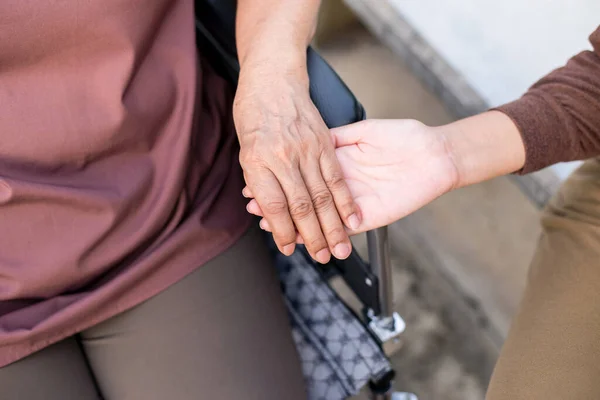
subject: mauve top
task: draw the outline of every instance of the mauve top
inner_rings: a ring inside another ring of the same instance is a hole
[[[1,0],[0,5],[0,227],[0,367],[124,311],[158,293],[227,248],[238,239],[250,223],[240,193],[244,183],[237,160],[237,143],[230,116],[231,98],[224,82],[196,57],[193,0]]]

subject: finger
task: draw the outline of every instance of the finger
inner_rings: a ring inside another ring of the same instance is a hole
[[[260,220],[259,223],[260,228],[268,232],[271,232],[271,229],[269,224],[268,221],[263,218],[263,219]],[[297,233],[296,242],[296,244],[304,244],[303,240],[299,233]]]
[[[302,168],[302,173],[312,200],[313,206],[331,253],[338,259],[345,259],[350,255],[351,249],[351,244],[335,204],[333,196],[331,192],[323,178],[321,169],[317,160],[313,156],[304,160]],[[304,239],[308,240],[307,236],[302,235]]]
[[[242,191],[242,195],[246,198],[254,198],[252,192],[248,186],[245,186],[243,190]]]
[[[268,222],[266,219],[262,218],[259,222],[259,227],[264,230],[268,232],[272,232],[272,231]]]
[[[251,171],[245,171],[248,185],[256,196],[255,199],[263,213],[265,218],[270,224],[275,242],[282,253],[288,256],[292,254],[295,248],[296,232],[293,221],[288,210],[287,199],[280,185],[278,180],[271,171],[265,168],[256,168]]]
[[[345,180],[339,163],[334,151],[325,151],[320,159],[320,171],[329,191],[331,194],[338,214],[347,228],[351,230],[356,230],[360,226],[361,220],[361,215],[352,195]]]
[[[332,137],[333,135],[334,143],[336,148],[345,146],[349,146],[357,144],[361,142],[362,138],[365,133],[366,126],[368,123],[368,121],[362,121],[355,123],[336,128],[330,130]]]
[[[306,186],[306,184],[298,168],[287,168],[284,174],[277,176],[285,194],[288,202],[289,212],[295,225],[297,230],[303,238],[307,249],[310,255],[317,261],[324,264],[329,262],[331,254],[328,245],[327,241],[322,231],[320,222],[314,208],[312,199]],[[275,228],[272,221],[269,220],[271,227]],[[266,213],[265,207],[262,211]]]
[[[264,217],[264,212],[263,214],[262,210],[255,199],[253,199],[247,204],[246,208],[249,213],[260,217]]]
[[[257,216],[264,217],[263,213],[255,199],[252,199],[247,206],[248,212],[252,214]],[[271,232],[270,225],[266,219],[262,218],[260,221],[259,225],[262,229],[266,231]],[[352,235],[363,232],[363,230],[358,231],[346,229],[346,233],[349,235]],[[301,236],[297,233],[298,237],[296,241],[297,244],[304,244]]]

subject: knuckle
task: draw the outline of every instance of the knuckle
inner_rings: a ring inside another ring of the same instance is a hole
[[[342,190],[346,188],[346,183],[342,175],[338,173],[333,173],[331,176],[326,179],[326,183],[329,188],[334,191],[338,191]]]
[[[284,147],[282,147],[274,149],[274,154],[278,161],[282,164],[288,166],[292,164],[292,158],[288,149]]]
[[[292,230],[286,229],[282,232],[277,232],[273,234],[275,242],[279,245],[281,246],[285,246],[289,244],[294,243],[296,238],[296,234]]]
[[[301,220],[306,218],[310,216],[313,212],[313,208],[311,202],[307,199],[302,198],[298,199],[292,201],[290,205],[290,213],[294,219],[298,219]]]
[[[241,151],[239,157],[239,161],[242,168],[246,170],[257,167],[261,167],[265,164],[262,158],[259,153],[252,151]]]
[[[307,140],[305,141],[301,141],[299,145],[299,147],[301,154],[305,157],[314,156],[315,152],[313,148],[313,145]]]
[[[346,237],[346,233],[344,229],[340,226],[337,226],[328,230],[327,231],[326,235],[328,238],[332,238],[343,239]]]
[[[333,198],[331,194],[328,190],[322,190],[313,194],[313,201],[315,209],[319,211],[329,210],[333,205]]]
[[[319,237],[308,241],[306,244],[308,248],[313,250],[314,251],[318,251],[322,249],[327,248],[327,244],[325,240],[321,237]]]
[[[292,166],[296,164],[297,158],[296,153],[290,145],[284,144],[280,144],[274,146],[271,151],[273,155],[280,165],[282,165],[287,168],[291,168]]]
[[[271,200],[266,203],[264,209],[265,213],[276,215],[280,215],[286,212],[287,206],[286,202],[282,200]]]

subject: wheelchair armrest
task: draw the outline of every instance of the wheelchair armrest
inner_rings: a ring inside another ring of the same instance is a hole
[[[310,84],[310,95],[313,102],[319,111],[324,121],[329,128],[333,128],[353,123],[365,119],[365,112],[363,107],[358,101],[350,90],[337,74],[321,56],[314,49],[309,48],[307,54],[307,65]]]
[[[229,81],[236,87],[239,73],[239,66],[235,41],[235,20],[236,0],[195,0],[196,10],[197,42],[203,53],[213,65],[216,71]],[[309,47],[307,51],[307,66],[310,83],[310,96],[326,124],[330,128],[338,127],[363,120],[365,116],[364,109],[341,79],[323,58],[313,49]]]

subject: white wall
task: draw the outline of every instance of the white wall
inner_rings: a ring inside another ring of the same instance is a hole
[[[498,105],[518,97],[534,82],[551,70],[564,64],[569,57],[582,50],[590,48],[587,37],[600,23],[600,0],[391,0],[402,14],[446,60],[451,65],[492,105]],[[562,164],[554,169],[559,175],[564,176],[573,168]]]

